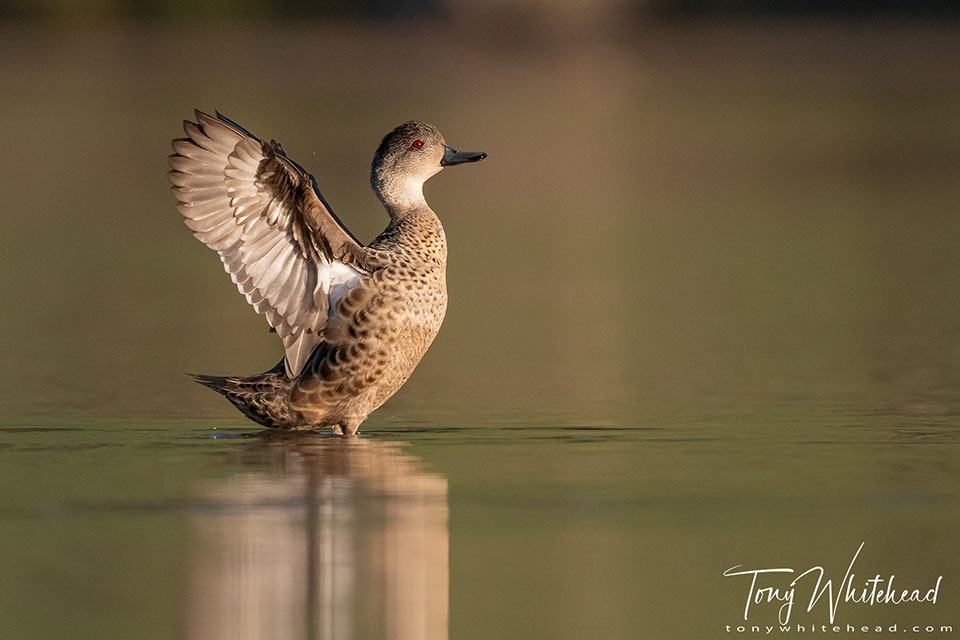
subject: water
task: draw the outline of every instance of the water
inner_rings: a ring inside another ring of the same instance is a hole
[[[0,244],[4,366],[0,374],[0,543],[3,549],[0,612],[5,638],[256,638],[727,637],[724,625],[741,623],[747,581],[721,576],[728,567],[825,567],[838,582],[861,542],[857,575],[894,574],[906,589],[944,577],[940,603],[879,607],[840,605],[840,624],[956,624],[960,384],[959,126],[956,119],[958,40],[946,28],[884,26],[822,32],[804,27],[679,29],[610,41],[520,46],[435,32],[413,42],[387,27],[256,30],[269,61],[248,49],[252,26],[199,31],[105,28],[74,33],[7,30],[0,42],[1,101],[4,231]],[[339,216],[367,241],[385,221],[365,183],[369,158],[383,132],[409,116],[435,121],[454,146],[486,150],[490,160],[438,176],[426,189],[451,241],[450,312],[436,343],[407,387],[365,423],[362,439],[264,435],[216,395],[191,383],[183,371],[249,374],[275,364],[278,345],[177,216],[162,173],[169,140],[192,106],[218,109],[263,136],[275,137],[315,175]],[[808,614],[796,605],[793,622],[826,623],[823,605]],[[773,624],[777,607],[757,604],[750,622]]]

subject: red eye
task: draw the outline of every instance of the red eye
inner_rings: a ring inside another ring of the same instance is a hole
[[[412,146],[417,149],[419,149],[423,146],[423,142],[420,140],[417,140],[413,141]]]

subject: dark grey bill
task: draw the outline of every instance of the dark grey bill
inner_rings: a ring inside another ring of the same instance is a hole
[[[484,152],[461,152],[448,146],[444,146],[444,154],[440,164],[444,166],[480,161],[488,155]]]

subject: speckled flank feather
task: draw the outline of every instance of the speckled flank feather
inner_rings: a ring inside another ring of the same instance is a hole
[[[250,377],[195,376],[197,381],[221,393],[251,419],[270,428],[305,429],[326,427],[352,434],[367,415],[393,395],[408,378],[438,332],[446,309],[446,242],[441,223],[422,197],[422,183],[447,164],[479,160],[486,154],[462,154],[447,147],[437,129],[422,122],[408,122],[387,135],[376,154],[370,181],[391,217],[390,225],[369,246],[363,247],[342,225],[320,194],[312,177],[286,156],[278,142],[263,142],[227,118],[196,112],[197,122],[185,122],[186,138],[173,141],[170,178],[180,211],[198,239],[217,251],[230,277],[258,313],[263,313],[284,344],[284,360],[268,372]],[[451,151],[464,159],[449,162]]]

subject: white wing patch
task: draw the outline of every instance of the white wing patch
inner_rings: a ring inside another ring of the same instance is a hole
[[[327,293],[329,302],[328,309],[335,310],[338,302],[360,283],[364,274],[346,264],[334,261],[327,263],[317,271]]]

